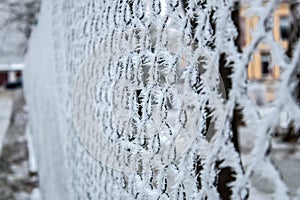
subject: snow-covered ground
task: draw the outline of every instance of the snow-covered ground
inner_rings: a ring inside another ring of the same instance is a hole
[[[13,103],[13,108],[11,121],[5,137],[4,142],[2,153],[0,157],[0,200],[38,200],[39,193],[37,188],[38,186],[38,178],[37,173],[30,172],[28,162],[28,158],[27,140],[25,130],[27,123],[27,114],[24,109],[24,100],[23,95],[21,90],[17,90],[12,93]]]
[[[1,152],[4,138],[9,124],[11,113],[12,106],[12,102],[11,93],[6,91],[0,91],[0,154],[1,156]]]
[[[292,152],[291,149],[292,149],[290,144],[281,144],[274,141],[271,156],[272,161],[279,171],[284,181],[288,188],[293,199],[300,199],[300,178],[299,180],[300,174],[300,153],[299,155],[300,146],[298,143],[295,148]],[[249,199],[253,199],[254,200],[259,199],[270,200],[274,198],[272,196],[276,189],[272,175],[267,172],[268,166],[263,165],[258,167],[254,174],[252,178],[252,185],[250,189],[250,195]]]
[[[271,141],[271,146],[270,153],[271,163],[277,168],[293,199],[300,199],[300,142],[283,142],[282,139],[274,137]],[[250,189],[250,194],[249,199],[262,199],[266,200],[275,198],[273,196],[276,189],[275,186],[276,177],[275,179],[272,172],[268,171],[270,166],[268,162],[258,164],[256,169],[251,179],[252,185]],[[266,97],[266,84],[256,82],[249,84],[249,96],[257,106],[259,114],[263,117],[268,117],[273,109],[272,104],[267,102]],[[255,132],[258,128],[254,126],[249,128],[242,127],[240,130],[240,135],[239,139],[242,150],[242,159],[243,163],[251,162],[249,158],[250,151],[254,146],[254,142],[257,136]],[[280,113],[278,127],[283,128],[287,128],[287,113]]]
[[[292,196],[296,199],[300,199],[300,143],[285,143],[275,137],[272,141],[270,157],[271,157],[271,161],[279,171]],[[276,179],[272,174],[268,172],[269,167],[267,162],[258,164],[256,169],[252,177],[252,186],[250,190],[250,199],[265,199],[263,200],[273,199],[272,195],[275,191],[275,183]],[[246,129],[241,129],[240,134],[240,142],[242,149],[242,157],[243,163],[249,162],[249,154],[251,149],[253,148],[254,142],[253,134],[249,134]]]

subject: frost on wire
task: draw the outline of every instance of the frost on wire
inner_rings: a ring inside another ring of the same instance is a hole
[[[275,43],[271,30],[273,13],[279,2],[274,0],[264,4],[259,0],[238,3],[247,3],[247,15],[259,16],[258,26],[252,33],[252,42],[242,50],[237,42],[238,28],[233,16],[237,13],[237,2],[232,0],[189,0],[185,1],[173,0],[117,0],[113,1],[103,0],[43,0],[38,28],[33,34],[27,58],[27,68],[25,72],[25,84],[26,96],[30,112],[30,128],[33,135],[38,158],[41,184],[45,199],[219,199],[223,198],[238,199],[245,199],[249,197],[252,176],[259,166],[265,166],[265,173],[272,174],[275,189],[273,195],[275,199],[289,199],[289,192],[278,171],[271,161],[268,152],[273,131],[279,120],[275,117],[285,110],[293,110],[291,120],[299,128],[300,111],[292,96],[293,85],[292,74],[298,70],[300,46],[297,42],[292,58],[288,58],[281,47]],[[247,95],[247,67],[257,47],[263,41],[272,47],[272,56],[282,69],[280,80],[276,87],[276,94],[281,97],[275,99],[272,114],[265,118],[259,115],[256,107]],[[235,141],[237,137],[232,123],[238,109],[246,127],[255,139],[250,153],[243,162]]]

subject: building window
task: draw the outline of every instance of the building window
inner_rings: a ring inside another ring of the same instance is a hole
[[[289,17],[287,16],[281,16],[280,19],[280,36],[282,40],[288,40],[289,38],[289,27],[290,29],[289,21]]]
[[[263,76],[268,74],[270,70],[271,56],[269,52],[262,52],[261,55],[261,66],[262,74]]]

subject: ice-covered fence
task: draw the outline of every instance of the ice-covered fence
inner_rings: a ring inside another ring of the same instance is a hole
[[[290,60],[284,53],[281,47],[276,44],[272,36],[272,15],[279,2],[275,0],[265,4],[260,1],[251,1],[248,5],[248,13],[260,16],[258,26],[252,35],[252,42],[241,51],[239,47],[237,26],[238,4],[234,1],[225,1],[213,0],[209,1],[149,0],[118,0],[114,1],[96,0],[77,1],[73,0],[43,0],[38,27],[33,34],[27,59],[27,68],[25,72],[25,89],[30,115],[30,126],[34,139],[38,160],[41,187],[45,199],[212,199],[224,198],[241,199],[247,198],[252,176],[258,165],[268,165],[268,173],[273,173],[275,188],[274,197],[280,199],[288,199],[288,191],[278,172],[269,160],[268,151],[271,134],[276,125],[278,118],[261,118],[247,95],[247,66],[260,41],[272,46],[275,62],[282,67],[282,80],[277,88],[281,97],[274,101],[273,117],[283,110],[293,109],[293,123],[299,124],[299,108],[292,100],[291,92],[294,85],[290,82],[291,73],[296,71],[299,58],[299,43],[295,47],[294,55]],[[253,149],[246,163],[241,162],[237,144],[237,138],[235,123],[237,108],[240,108],[245,124],[255,128],[254,133],[258,135]],[[286,104],[286,99],[292,103]]]

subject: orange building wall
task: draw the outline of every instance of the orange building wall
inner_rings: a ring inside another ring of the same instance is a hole
[[[261,58],[260,53],[264,51],[269,52],[270,48],[270,47],[265,44],[261,43],[258,47],[256,51],[253,55],[253,58],[248,67],[248,78],[251,80],[261,80],[265,78],[262,74]],[[280,16],[288,16],[290,15],[289,4],[285,3],[280,3],[277,9],[275,10],[273,20],[274,20],[273,33],[274,39],[283,46],[284,50],[288,48],[288,42],[286,41],[282,41],[280,37]],[[251,31],[255,30],[259,20],[260,19],[256,16],[250,18],[245,15],[245,12],[247,8],[246,4],[244,7],[243,5],[240,11],[240,15],[243,20],[240,20],[244,23],[242,27],[246,30],[243,30],[244,36],[244,47],[246,47],[250,43],[252,39],[251,35]],[[280,73],[280,69],[279,66],[274,66],[273,70],[269,73],[269,78],[274,79],[278,79]]]

